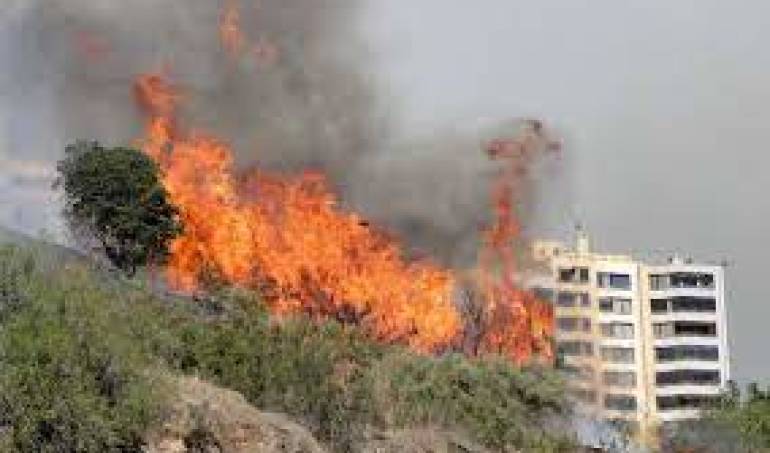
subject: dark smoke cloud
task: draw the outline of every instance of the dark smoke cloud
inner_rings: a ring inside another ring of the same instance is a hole
[[[335,168],[340,160],[354,158],[377,147],[371,142],[377,135],[371,90],[357,68],[360,50],[348,38],[359,10],[358,2],[334,0],[309,2],[300,0],[244,2],[240,5],[244,32],[250,40],[267,39],[281,51],[277,64],[260,67],[249,53],[233,62],[219,44],[218,28],[223,2],[211,1],[142,0],[127,2],[104,2],[89,0],[42,0],[26,10],[18,42],[35,42],[34,49],[23,49],[21,75],[32,66],[42,67],[55,87],[56,105],[66,138],[93,137],[109,141],[128,141],[138,136],[140,129],[131,98],[131,82],[138,73],[166,71],[183,86],[188,98],[186,113],[190,122],[230,139],[243,160],[258,157],[267,164],[293,166],[312,164]],[[29,56],[44,62],[29,62]]]
[[[247,42],[268,42],[278,50],[276,60],[264,65],[249,51],[234,59],[220,45],[218,28],[224,2],[205,0],[133,0],[129,2],[82,0],[31,0],[17,10],[7,33],[13,47],[13,70],[8,85],[39,93],[46,100],[30,107],[42,121],[36,126],[50,136],[43,141],[34,133],[20,138],[14,145],[39,158],[57,159],[65,144],[81,138],[96,139],[109,144],[129,143],[141,134],[141,121],[133,104],[131,82],[138,73],[164,71],[183,87],[185,95],[184,122],[230,140],[240,166],[261,165],[282,171],[311,167],[324,169],[343,196],[343,203],[386,225],[418,249],[457,265],[473,259],[479,230],[489,214],[487,191],[494,168],[480,152],[480,142],[498,130],[472,134],[453,133],[415,143],[396,133],[386,108],[378,101],[365,44],[358,28],[364,3],[356,0],[285,0],[241,1],[238,5]]]

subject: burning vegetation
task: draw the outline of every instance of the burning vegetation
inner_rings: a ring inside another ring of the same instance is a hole
[[[135,97],[146,119],[146,131],[140,147],[160,165],[166,190],[180,211],[185,230],[182,236],[173,242],[167,272],[169,284],[180,291],[195,292],[214,280],[259,290],[276,314],[304,313],[319,319],[333,319],[358,325],[379,341],[405,344],[424,353],[464,347],[474,353],[501,353],[519,365],[536,359],[549,361],[554,357],[551,345],[552,317],[551,307],[517,285],[513,246],[520,233],[515,211],[518,183],[538,154],[557,147],[548,140],[539,121],[526,121],[514,139],[494,141],[487,149],[490,158],[506,161],[492,188],[493,224],[482,232],[483,246],[479,254],[477,288],[478,334],[468,349],[467,342],[468,327],[456,300],[458,280],[453,271],[426,260],[407,259],[399,242],[355,213],[342,211],[322,172],[307,171],[294,175],[255,169],[246,173],[236,173],[230,146],[216,137],[180,124],[178,111],[185,98],[183,91],[162,74],[144,74],[134,82]],[[239,55],[249,45],[239,26],[238,9],[228,2],[221,17],[220,40],[228,54]]]
[[[317,317],[331,317],[360,324],[377,338],[386,341],[402,341],[420,350],[429,351],[448,345],[461,327],[460,320],[451,304],[452,277],[449,272],[427,263],[410,263],[403,258],[396,243],[355,215],[341,212],[322,175],[310,172],[297,176],[271,174],[257,170],[237,178],[233,171],[231,152],[223,142],[198,132],[184,131],[175,124],[174,107],[180,96],[162,76],[143,76],[136,83],[137,96],[148,116],[147,137],[142,146],[161,165],[167,190],[180,210],[185,230],[184,235],[172,244],[172,256],[167,270],[172,286],[189,291],[196,290],[208,275],[233,284],[261,289],[274,309],[280,313],[305,312]]]

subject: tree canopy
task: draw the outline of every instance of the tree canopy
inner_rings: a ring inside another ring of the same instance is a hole
[[[671,451],[684,453],[693,452],[726,453],[749,453],[770,451],[770,391],[760,389],[756,383],[749,383],[745,392],[741,392],[737,384],[731,381],[718,403],[706,410],[701,419],[672,423],[665,427],[663,434],[663,451]]]
[[[96,142],[81,141],[66,147],[64,158],[57,164],[58,176],[56,184],[64,188],[65,204],[64,213],[71,231],[78,240],[100,249],[114,266],[130,276],[134,275],[139,267],[163,263],[168,256],[170,241],[181,233],[181,225],[176,208],[169,202],[167,193],[159,178],[159,168],[151,159],[139,150],[121,147],[107,148]]]
[[[750,449],[755,448],[762,451],[770,448],[770,390],[762,390],[757,383],[750,383],[746,389],[745,395],[742,396],[738,388],[733,383],[730,393],[724,397],[721,407],[714,411],[711,415],[714,419],[731,424],[737,429],[741,436],[745,445]]]

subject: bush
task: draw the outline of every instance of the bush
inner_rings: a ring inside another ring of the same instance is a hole
[[[0,286],[22,288],[24,304],[5,317],[0,333],[0,403],[3,409],[3,423],[10,428],[10,447],[18,451],[71,452],[140,451],[143,433],[153,418],[158,405],[157,384],[149,372],[149,364],[124,333],[122,319],[109,309],[106,298],[82,273],[68,272],[56,278],[35,273],[32,256],[5,249],[0,256],[3,281]]]
[[[13,260],[10,268],[0,267],[0,275],[10,275],[3,284],[21,303],[6,319],[0,333],[0,393],[14,447],[22,451],[138,451],[146,428],[154,422],[165,401],[159,398],[163,391],[162,370],[199,376],[243,394],[250,403],[261,409],[283,412],[299,420],[334,451],[355,451],[369,431],[422,427],[450,429],[497,450],[510,446],[529,451],[572,451],[572,444],[565,431],[549,430],[550,424],[568,414],[561,383],[551,369],[516,369],[502,359],[470,360],[459,355],[432,357],[417,355],[399,347],[376,344],[352,327],[331,322],[317,323],[301,317],[281,320],[268,316],[255,294],[231,289],[197,302],[186,298],[156,298],[146,291],[88,270],[81,265],[43,276],[23,259]],[[194,449],[213,441],[203,428],[185,441]]]
[[[473,361],[457,354],[436,358],[417,355],[401,348],[374,344],[354,329],[334,323],[316,324],[300,317],[279,322],[269,320],[259,309],[246,312],[237,309],[238,316],[211,324],[193,322],[177,324],[179,342],[166,352],[167,363],[185,373],[195,373],[226,387],[239,391],[257,407],[288,413],[304,422],[317,436],[337,450],[352,450],[368,428],[389,429],[419,426],[437,426],[460,431],[490,447],[497,448],[512,445],[532,451],[569,451],[574,445],[566,434],[548,432],[548,423],[568,414],[562,383],[551,369],[515,369],[501,357]],[[226,306],[243,305],[230,302]]]
[[[7,247],[0,247],[0,323],[4,321],[21,309],[23,305],[28,299],[28,289],[32,276],[36,269],[36,264],[31,254],[27,253],[22,253],[17,248]]]
[[[376,387],[381,388],[378,406],[382,412],[391,414],[391,423],[399,427],[419,425],[437,425],[465,432],[488,446],[501,449],[506,446],[527,447],[528,451],[559,451],[573,446],[567,439],[547,432],[546,427],[558,417],[566,415],[566,406],[562,384],[549,369],[515,369],[503,358],[490,358],[483,360],[471,361],[461,355],[452,355],[436,359],[419,357],[407,353],[391,354],[373,369],[376,379],[383,381]]]

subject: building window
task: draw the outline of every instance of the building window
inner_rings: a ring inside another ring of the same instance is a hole
[[[608,313],[627,315],[630,315],[632,310],[632,303],[631,299],[621,298],[604,297],[599,299],[599,307],[601,312]]]
[[[650,290],[664,290],[668,288],[669,284],[669,275],[664,275],[654,274],[650,276]]]
[[[566,364],[561,366],[561,370],[563,370],[569,379],[581,382],[586,382],[594,380],[594,372],[593,368],[589,365],[585,365],[579,366]]]
[[[652,313],[664,313],[669,311],[668,304],[668,299],[651,299],[651,309]]]
[[[559,307],[563,307],[567,308],[574,307],[576,303],[576,294],[573,292],[559,292],[557,298],[557,304]]]
[[[715,285],[714,275],[709,273],[679,272],[675,273],[671,273],[669,277],[670,281],[670,286],[674,288],[702,288],[713,289]]]
[[[677,336],[716,337],[716,324],[712,322],[681,321],[677,321],[673,323],[674,325],[674,334]]]
[[[560,282],[565,283],[589,283],[589,269],[584,267],[573,267],[571,268],[559,268],[558,273],[558,278]]]
[[[690,360],[705,361],[719,361],[718,346],[692,345],[678,345],[680,346],[662,347],[655,347],[656,360],[662,363],[674,361]]]
[[[630,395],[619,395],[609,394],[605,395],[604,402],[604,407],[607,409],[625,411],[631,411],[636,410],[637,405],[635,397]]]
[[[718,403],[721,397],[717,395],[673,395],[671,396],[661,396],[657,397],[657,405],[659,410],[663,411],[679,409],[704,409],[712,407]]]
[[[558,293],[556,304],[560,307],[569,308],[577,306],[578,302],[582,307],[590,307],[590,294],[583,292],[579,292],[563,291]]]
[[[601,331],[603,336],[608,338],[625,339],[630,339],[634,338],[634,328],[633,324],[629,323],[602,323],[601,326]]]
[[[576,272],[576,268],[560,268],[558,272],[559,276],[559,281],[566,283],[574,281]]]
[[[681,296],[668,299],[651,299],[651,309],[653,313],[661,313],[672,312],[676,313],[683,312],[691,312],[712,313],[716,311],[716,300],[712,297],[701,297]]]
[[[711,386],[720,384],[720,372],[716,370],[679,370],[660,372],[656,372],[656,386],[663,387],[671,385],[706,385]]]
[[[674,312],[716,312],[716,301],[714,298],[694,297],[678,297],[671,299],[673,313]]]
[[[572,317],[558,317],[556,320],[557,330],[564,332],[572,332],[577,330],[577,324],[578,318]]]
[[[674,330],[673,323],[653,323],[653,329],[654,337],[660,339],[671,337],[674,335]]]
[[[626,274],[609,273],[605,272],[599,272],[597,275],[597,286],[600,288],[608,288],[626,290],[631,289],[631,279],[630,275]]]
[[[607,288],[609,285],[609,274],[605,272],[600,272],[596,273],[597,287],[602,288]]]
[[[559,355],[564,357],[573,356],[593,356],[593,343],[586,341],[562,341],[557,343],[557,350]]]
[[[712,322],[688,321],[675,321],[664,323],[657,323],[653,324],[653,331],[656,338],[665,338],[675,336],[710,337],[716,336],[716,324]]]
[[[670,274],[656,274],[650,275],[650,290],[665,290],[669,288],[702,288],[713,289],[715,286],[714,274],[709,273],[679,272],[675,272]]]
[[[636,386],[636,375],[634,372],[620,371],[605,371],[603,374],[603,383],[608,386],[623,387],[628,388],[632,388]]]
[[[601,347],[601,354],[602,360],[608,363],[625,364],[630,364],[634,363],[634,348],[614,347]]]
[[[590,318],[576,317],[556,317],[556,323],[557,329],[562,332],[573,332],[578,331],[587,332],[591,332],[592,323]]]

